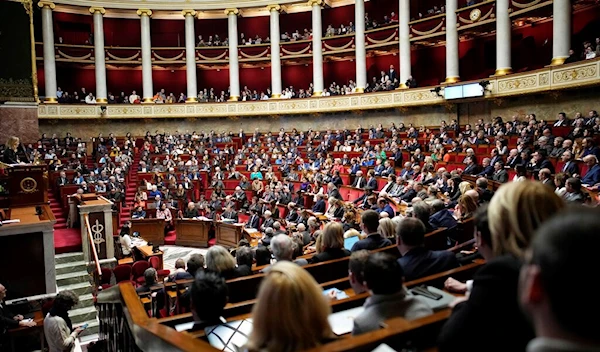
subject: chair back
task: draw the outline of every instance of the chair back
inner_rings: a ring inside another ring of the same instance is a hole
[[[154,256],[153,256],[149,258],[148,261],[151,267],[157,270],[158,272],[160,265],[160,260],[158,257]]]
[[[110,284],[113,272],[110,268],[101,268],[101,274],[102,274],[100,283],[101,285]]]
[[[136,281],[136,280],[144,275],[144,271],[150,267],[150,266],[149,262],[145,261],[138,261],[133,264],[131,268],[131,280]]]
[[[118,283],[131,280],[130,279],[132,270],[132,266],[124,264],[123,265],[119,265],[113,269],[113,272],[115,276],[115,280],[117,284]]]

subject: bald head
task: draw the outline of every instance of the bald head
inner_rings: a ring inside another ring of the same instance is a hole
[[[471,189],[466,191],[465,194],[466,195],[470,197],[477,203],[479,200],[479,193],[475,190]]]

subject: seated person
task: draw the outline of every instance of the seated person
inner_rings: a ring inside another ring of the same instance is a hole
[[[372,210],[366,210],[361,216],[361,228],[367,235],[367,237],[355,243],[352,248],[352,252],[363,249],[371,250],[381,248],[388,246],[392,244],[390,240],[380,235],[377,231],[379,224],[379,214]]]
[[[377,207],[375,211],[379,214],[383,213],[381,212],[385,212],[390,216],[388,217],[392,218],[395,216],[395,212],[391,206],[389,204],[388,200],[382,197],[380,197],[377,201]]]
[[[187,207],[183,213],[183,218],[196,218],[200,216],[200,213],[196,206],[194,202],[189,202],[187,206]]]
[[[293,260],[294,252],[294,244],[292,240],[289,236],[285,235],[278,235],[274,236],[271,242],[271,249],[275,258],[276,262],[289,261],[301,266],[307,265],[308,263],[306,259],[299,259]],[[265,273],[269,271],[274,266],[271,265],[261,270],[261,272]]]
[[[437,228],[444,227],[449,229],[457,226],[457,222],[448,209],[445,208],[445,203],[441,200],[437,199],[431,202],[431,206],[433,214],[429,218],[429,222],[433,228]]]
[[[316,263],[350,256],[351,252],[344,248],[343,226],[337,222],[330,222],[325,227],[322,234],[319,236],[319,240],[321,248],[317,249],[317,254],[311,259],[311,263]]]
[[[426,316],[432,314],[433,312],[423,299],[409,294],[403,284],[403,273],[402,268],[393,256],[389,254],[380,252],[369,254],[369,256],[364,266],[364,279],[365,285],[371,295],[364,303],[365,310],[358,316],[354,320],[354,326],[352,334],[357,335],[372,331],[377,330],[381,327],[381,323],[388,319],[396,317],[401,317],[410,320]]]
[[[527,344],[527,351],[600,351],[600,339],[598,334],[596,317],[600,310],[599,301],[582,299],[580,292],[564,282],[564,278],[580,283],[587,282],[591,273],[595,273],[600,267],[596,257],[600,241],[597,230],[600,226],[599,218],[596,211],[579,208],[575,208],[569,212],[561,214],[546,222],[539,228],[528,252],[525,257],[525,262],[521,269],[519,291],[520,307],[529,317],[537,336]]]
[[[156,269],[150,267],[144,271],[144,277],[145,281],[143,285],[136,288],[136,292],[139,294],[152,293],[153,303],[153,317],[161,317],[160,310],[164,308],[165,302],[165,295],[164,288],[162,284],[158,283],[158,275]],[[156,296],[153,294],[156,293]]]
[[[348,276],[350,284],[355,294],[367,292],[367,288],[364,283],[364,270],[365,264],[370,254],[368,250],[359,250],[352,253],[350,257],[349,262]]]
[[[326,210],[326,205],[325,198],[328,196],[324,194],[320,194],[316,196],[318,198],[317,202],[313,205],[312,210],[315,213],[319,213],[324,214]]]
[[[143,210],[142,206],[137,206],[133,212],[131,218],[134,220],[141,219],[145,219],[146,215],[147,215],[145,211]]]
[[[222,324],[227,321],[221,316],[228,299],[228,287],[224,278],[215,273],[209,272],[201,272],[195,278],[194,282],[191,287],[190,291],[192,315],[194,320],[194,324],[190,331],[195,331],[202,330],[208,327]]]
[[[186,271],[186,265],[185,261],[181,258],[178,258],[175,262],[175,271],[170,274],[167,279],[168,282],[173,282],[177,280],[190,279],[194,278],[193,277],[190,273]]]
[[[131,221],[126,221],[123,227],[121,228],[119,242],[120,242],[122,254],[126,257],[131,255],[132,247],[132,243],[130,235],[131,225]]]
[[[253,274],[252,269],[253,262],[254,256],[251,249],[248,247],[241,247],[237,249],[235,256],[237,264],[236,270],[236,277],[248,276]]]
[[[224,220],[233,220],[236,224],[238,221],[238,213],[234,210],[230,204],[227,204],[225,210],[221,215],[221,218]]]
[[[397,260],[403,269],[405,280],[410,281],[420,278],[456,268],[459,264],[453,252],[447,251],[434,251],[424,248],[424,242],[426,229],[422,221],[416,218],[404,218],[398,223],[396,231],[396,242],[399,252],[403,256]]]

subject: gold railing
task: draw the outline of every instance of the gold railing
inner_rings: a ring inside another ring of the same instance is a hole
[[[89,220],[89,215],[84,213],[84,219],[87,235],[87,244],[89,251],[92,255],[92,257],[94,264],[94,271],[93,275],[94,283],[94,291],[97,292],[101,280],[102,274],[100,263],[98,255],[92,234],[92,231]]]
[[[198,118],[244,116],[307,114],[406,107],[453,103],[437,95],[431,86],[428,87],[373,93],[302,99],[215,103],[177,104],[119,104],[102,106],[98,105],[64,105],[60,104],[50,105],[41,104],[38,108],[39,119],[135,119],[158,118]],[[485,95],[481,100],[538,93],[547,91],[576,88],[587,86],[600,85],[600,59],[593,59],[566,65],[550,66],[537,70],[502,76],[494,76],[484,80],[489,81]]]

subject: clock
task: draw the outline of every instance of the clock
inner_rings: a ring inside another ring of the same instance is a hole
[[[34,179],[30,177],[26,177],[21,180],[20,185],[21,190],[26,193],[31,193],[37,191],[37,181]]]
[[[474,22],[478,21],[481,17],[481,10],[478,9],[474,9],[470,12],[469,17],[469,18]]]

